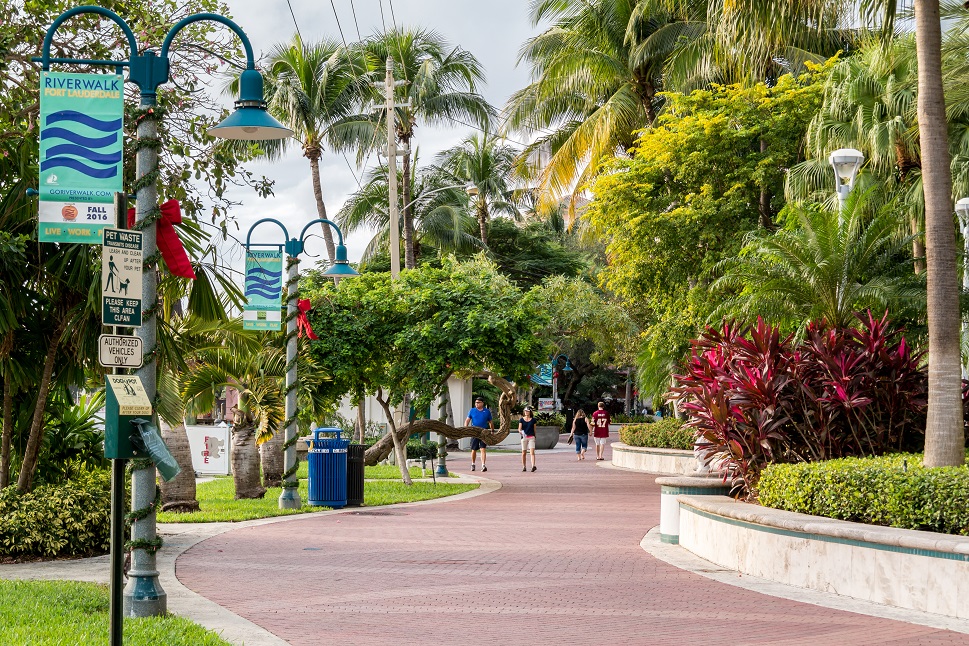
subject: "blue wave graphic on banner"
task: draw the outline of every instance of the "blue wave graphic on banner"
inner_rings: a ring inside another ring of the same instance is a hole
[[[85,137],[69,130],[59,127],[49,127],[41,130],[41,138],[47,140],[59,138],[89,149],[97,149],[119,143],[120,132],[100,138]]]
[[[87,148],[73,144],[61,144],[50,148],[46,151],[47,159],[61,155],[71,155],[83,157],[91,162],[109,164],[116,164],[122,160],[122,153],[120,149],[113,153],[100,153],[88,150]]]
[[[40,166],[41,172],[57,168],[69,168],[89,177],[99,179],[115,178],[119,173],[119,164],[122,158],[121,139],[122,119],[102,120],[73,110],[66,110],[47,115],[46,126],[41,132],[41,139],[45,144],[57,139],[67,141],[50,147],[46,151]],[[99,133],[104,132],[111,134],[101,137],[86,136],[77,132],[78,127],[89,129]],[[75,124],[73,128],[51,126],[56,123]],[[98,150],[111,146],[112,150]]]
[[[282,271],[273,271],[257,266],[255,267],[249,267],[248,272],[247,279],[251,278],[255,274],[260,274],[265,276],[265,280],[273,278],[277,280],[281,278],[282,274]]]
[[[269,300],[276,300],[280,298],[280,291],[276,291],[275,293],[267,292],[257,288],[247,286],[246,293],[247,298],[254,296],[260,296]]]
[[[113,133],[121,130],[123,123],[122,119],[117,119],[108,121],[100,120],[85,114],[76,111],[66,110],[47,115],[47,125],[61,121],[69,121],[82,124],[99,131]]]

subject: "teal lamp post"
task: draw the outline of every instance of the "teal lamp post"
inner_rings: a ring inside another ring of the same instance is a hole
[[[136,189],[136,229],[141,230],[147,279],[143,281],[142,302],[147,305],[142,326],[136,330],[145,350],[143,367],[137,370],[149,399],[155,402],[157,387],[156,336],[157,288],[154,269],[157,263],[157,247],[154,223],[161,217],[158,201],[158,114],[155,110],[157,88],[171,79],[169,53],[174,37],[188,25],[202,21],[213,21],[228,27],[241,39],[246,55],[246,69],[242,75],[241,91],[235,112],[221,124],[209,131],[214,136],[231,139],[260,140],[285,138],[294,134],[265,113],[261,75],[256,71],[252,47],[244,32],[230,19],[211,13],[196,14],[179,21],[166,34],[160,53],[147,49],[140,53],[134,33],[127,23],[113,11],[97,6],[83,6],[68,10],[55,19],[45,36],[41,57],[33,59],[41,63],[43,71],[49,71],[51,64],[79,64],[110,67],[118,71],[128,67],[128,79],[140,88],[140,119],[137,130]],[[122,616],[138,617],[164,615],[167,611],[167,595],[159,584],[155,553],[162,544],[156,533],[154,503],[157,489],[154,465],[136,462],[132,478],[132,513],[137,519],[132,523],[131,540],[132,559],[122,605],[120,588],[122,552],[118,543],[123,530],[123,498],[112,500],[112,535],[110,645],[122,644]],[[55,33],[65,21],[80,14],[96,14],[115,22],[123,31],[130,53],[130,59],[122,61],[51,57],[51,47]],[[115,459],[113,490],[122,492],[123,462]]]
[[[563,368],[564,373],[573,371],[573,367],[568,356],[564,354],[559,354],[553,358],[550,357],[553,369],[552,390],[553,388],[552,396],[555,408],[557,411],[559,408],[557,383],[558,377],[558,365],[560,359],[564,358],[565,362]]]
[[[360,275],[348,263],[346,250],[342,233],[336,224],[326,219],[315,219],[304,227],[299,238],[290,238],[286,228],[281,222],[272,218],[263,218],[254,223],[247,234],[246,245],[247,251],[251,246],[272,247],[285,250],[287,257],[287,272],[286,375],[285,386],[286,390],[284,432],[284,470],[282,488],[278,503],[280,509],[297,509],[302,506],[298,490],[296,445],[298,428],[296,420],[297,402],[297,351],[298,257],[304,251],[307,231],[315,224],[326,224],[335,230],[338,239],[334,263],[322,274],[336,279]],[[274,224],[282,230],[285,243],[251,243],[253,231],[265,221]]]

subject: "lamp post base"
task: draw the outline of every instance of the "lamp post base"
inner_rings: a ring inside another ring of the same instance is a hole
[[[128,572],[128,582],[123,595],[123,616],[131,618],[161,616],[167,614],[167,594],[161,586],[158,580],[158,571],[133,571]]]
[[[447,453],[446,446],[447,439],[441,434],[438,446],[438,464],[435,472],[435,476],[442,477],[447,477],[449,474],[446,462]]]
[[[300,496],[297,488],[283,488],[278,500],[278,505],[280,509],[299,509],[302,505]]]

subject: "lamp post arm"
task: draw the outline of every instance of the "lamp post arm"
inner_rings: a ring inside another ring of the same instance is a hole
[[[206,20],[216,22],[225,25],[235,33],[241,40],[246,54],[246,69],[251,70],[255,70],[253,51],[249,39],[237,24],[230,19],[218,14],[210,13],[199,13],[185,18],[174,25],[168,32],[163,42],[160,56],[164,59],[168,59],[168,54],[172,41],[179,31],[184,28],[193,23]]]
[[[254,223],[250,228],[247,234],[246,243],[245,245],[248,250],[251,242],[251,236],[255,228],[260,224],[266,222],[271,222],[277,225],[282,231],[284,235],[284,241],[288,242],[289,238],[288,231],[282,223],[273,218],[263,218]],[[284,246],[286,242],[280,244],[280,246]]]
[[[60,25],[67,20],[79,14],[92,13],[103,16],[113,21],[122,29],[128,42],[132,58],[136,57],[138,53],[137,42],[133,32],[126,22],[116,13],[108,9],[97,6],[81,6],[69,10],[60,15],[52,24],[46,33],[43,43],[41,61],[43,71],[48,71],[52,60],[56,62],[81,62],[91,64],[118,65],[126,65],[127,61],[122,63],[111,61],[97,61],[74,59],[50,59],[50,53],[53,37]]]
[[[327,219],[317,219],[308,223],[303,229],[299,239],[301,243],[305,243],[305,236],[310,227],[319,223],[323,223],[328,225],[335,230],[338,238],[338,245],[344,245],[344,241],[342,233],[339,227],[333,222]]]

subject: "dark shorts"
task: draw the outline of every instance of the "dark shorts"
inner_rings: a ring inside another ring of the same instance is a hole
[[[471,438],[471,450],[478,450],[487,448],[487,445],[483,441],[478,438]]]

